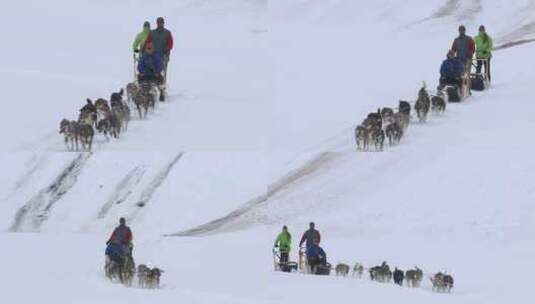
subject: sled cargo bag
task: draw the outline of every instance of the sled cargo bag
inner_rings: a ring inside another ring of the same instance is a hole
[[[298,267],[297,263],[295,262],[287,262],[285,263],[280,263],[280,268],[282,272],[288,272],[297,271]]]
[[[475,75],[471,75],[471,89],[477,91],[481,91],[485,90],[485,82],[484,77],[480,74],[473,74]]]
[[[331,265],[328,263],[324,264],[320,264],[316,266],[316,274],[319,275],[330,275],[330,273]]]
[[[460,102],[461,100],[461,95],[460,88],[456,85],[449,85],[445,88],[447,95],[448,93],[448,101],[451,102]]]

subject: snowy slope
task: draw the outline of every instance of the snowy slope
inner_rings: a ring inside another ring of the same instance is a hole
[[[495,53],[494,62],[493,89],[475,94],[468,103],[449,105],[445,115],[431,118],[426,125],[412,124],[401,145],[380,153],[354,153],[352,128],[369,112],[380,106],[395,106],[400,98],[413,100],[423,80],[432,88],[436,85],[437,71],[459,23],[466,23],[471,33],[483,22],[499,44],[532,37],[534,1],[457,1],[453,0],[409,1],[290,0],[286,1],[218,0],[75,2],[55,0],[11,3],[2,11],[0,33],[15,46],[0,49],[2,57],[24,60],[5,60],[0,70],[9,112],[0,122],[3,141],[0,157],[0,216],[1,261],[7,261],[0,286],[9,286],[1,295],[12,302],[105,303],[177,303],[316,303],[351,301],[418,303],[487,303],[524,302],[529,295],[529,275],[534,271],[532,238],[534,162],[529,155],[533,108],[530,87],[535,69],[528,60],[535,46],[528,44]],[[106,142],[100,137],[93,154],[65,153],[56,125],[63,116],[73,117],[85,98],[106,96],[132,79],[129,44],[142,21],[164,15],[177,40],[171,68],[171,98],[145,121],[134,121],[129,131],[117,141]],[[419,264],[428,274],[445,269],[456,277],[456,287],[451,295],[432,294],[427,278],[422,289],[413,290],[359,280],[281,274],[272,272],[271,245],[282,224],[288,224],[296,242],[309,220],[315,220],[323,235],[323,244],[331,262],[361,263],[370,266],[385,260],[404,269]],[[102,276],[103,241],[120,216],[126,216],[136,235],[136,261],[165,268],[162,290],[148,291],[108,283]],[[162,237],[174,233],[197,237]],[[11,31],[9,24],[18,24],[18,31]]]

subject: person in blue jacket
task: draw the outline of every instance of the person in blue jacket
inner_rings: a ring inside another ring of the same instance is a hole
[[[163,63],[160,56],[154,51],[154,47],[151,42],[147,42],[145,45],[143,54],[140,59],[138,63],[138,73],[139,71],[138,80],[141,81],[155,81],[159,83],[163,81],[162,73],[163,69]]]
[[[465,70],[464,64],[457,58],[455,56],[454,52],[450,50],[447,55],[447,59],[443,61],[440,70],[440,82],[441,86],[450,84],[454,84],[461,85],[460,79]]]
[[[125,254],[123,246],[120,244],[116,242],[108,242],[106,247],[105,254],[107,256],[109,256],[110,260],[111,260],[121,265],[124,261]]]
[[[327,259],[326,254],[323,249],[319,246],[319,238],[314,238],[313,244],[312,244],[308,247],[306,252],[308,264],[311,270],[311,273],[316,274],[317,272],[317,266],[321,265],[325,265],[327,263]]]

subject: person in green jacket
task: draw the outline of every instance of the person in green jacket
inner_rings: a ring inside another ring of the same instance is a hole
[[[287,263],[289,260],[289,254],[291,247],[291,239],[292,239],[291,235],[288,231],[288,230],[287,226],[283,226],[282,232],[277,236],[274,246],[280,250],[280,263]]]
[[[149,36],[151,31],[150,27],[150,23],[146,20],[143,25],[143,31],[136,35],[136,36],[132,46],[135,53],[143,52],[145,42]]]
[[[476,46],[476,56],[477,62],[476,71],[479,75],[481,72],[483,64],[485,65],[485,72],[487,73],[489,82],[491,78],[490,71],[490,61],[492,56],[493,40],[486,32],[485,28],[482,24],[479,28],[479,33],[474,39]]]

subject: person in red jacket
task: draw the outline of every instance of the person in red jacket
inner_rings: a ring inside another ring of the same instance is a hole
[[[308,230],[304,232],[300,241],[299,246],[301,247],[303,243],[305,243],[306,240],[306,246],[307,252],[311,246],[313,246],[315,241],[317,240],[318,245],[319,244],[321,240],[321,236],[318,230],[315,229],[315,225],[313,221],[309,224],[309,228]]]
[[[173,38],[172,34],[169,30],[164,27],[165,22],[163,17],[158,17],[156,22],[157,24],[157,28],[151,31],[145,43],[152,42],[156,54],[160,56],[164,64],[164,78],[166,75],[167,69],[167,65],[169,61],[170,57],[170,53],[173,48]]]
[[[458,30],[460,35],[454,40],[451,50],[455,53],[457,59],[461,60],[461,61],[465,66],[465,71],[470,74],[472,63],[472,59],[475,52],[475,45],[474,41],[471,36],[466,35],[466,29],[464,25],[460,25]]]
[[[106,244],[115,243],[121,245],[124,249],[128,249],[129,254],[132,255],[133,245],[133,235],[130,228],[126,224],[125,218],[120,218],[120,225],[115,228],[112,234],[106,243]]]

